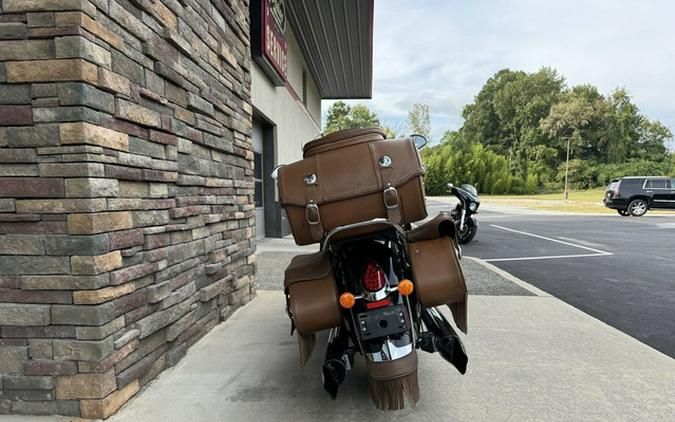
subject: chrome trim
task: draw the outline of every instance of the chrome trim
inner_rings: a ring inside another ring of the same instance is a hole
[[[387,155],[383,155],[378,161],[379,165],[384,168],[390,167],[392,164],[392,159]]]
[[[316,225],[320,223],[321,222],[320,218],[319,209],[317,205],[313,203],[311,203],[306,205],[306,221],[311,225]],[[316,213],[317,219],[318,220],[310,220],[309,215],[309,211],[311,208]]]
[[[389,210],[398,208],[400,206],[400,202],[398,193],[395,187],[389,187],[383,191],[384,204],[386,209]],[[394,205],[390,205],[387,203],[386,196],[387,192],[392,192],[392,190],[396,198],[396,204]]]
[[[656,176],[656,177],[653,176],[649,176],[645,178],[642,189],[645,190],[647,189],[646,186],[648,182],[652,182],[655,180],[663,180],[668,181],[669,179],[670,178],[661,176],[663,177]],[[656,187],[651,187],[648,189],[654,189],[663,190],[672,189],[666,187],[662,188]],[[647,190],[647,192],[652,192],[648,190]]]
[[[323,250],[328,243],[331,237],[335,234],[345,230],[376,224],[385,224],[390,226],[398,230],[400,234],[406,234],[401,227],[388,221],[387,219],[383,218],[377,218],[367,221],[340,226],[333,229],[327,234],[323,242],[321,250],[322,248]]]
[[[379,353],[365,353],[365,355],[370,361],[375,362],[380,362],[391,361],[402,358],[412,353],[414,349],[413,342],[403,346],[396,346],[392,340],[387,339],[382,343],[382,347]]]
[[[386,298],[393,292],[398,291],[398,286],[390,287],[387,283],[383,288],[376,292],[370,292],[365,289],[362,290],[363,294],[359,296],[355,296],[355,299],[364,299],[371,302],[381,300]]]
[[[278,175],[279,171],[281,168],[287,166],[284,164],[280,165],[277,165],[273,170],[271,174],[270,173],[271,178],[276,179],[274,180],[278,179]]]
[[[368,290],[364,288],[362,289],[363,293],[363,298],[368,301],[371,302],[382,300],[388,297],[389,293],[386,285],[381,289],[379,290],[374,292],[368,291]]]
[[[317,179],[317,178],[316,174],[312,173],[309,173],[311,174],[307,174],[304,178],[304,181],[306,185],[313,185],[316,183]]]

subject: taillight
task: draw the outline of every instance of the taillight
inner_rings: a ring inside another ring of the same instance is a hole
[[[369,261],[365,269],[363,276],[363,285],[366,290],[374,292],[381,290],[385,286],[386,280],[386,276],[383,270],[377,263],[373,261]]]

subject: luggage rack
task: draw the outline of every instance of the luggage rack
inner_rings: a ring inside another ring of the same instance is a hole
[[[322,243],[321,248],[322,250],[326,248],[330,241],[331,237],[343,231],[364,227],[371,225],[379,224],[383,224],[395,229],[402,235],[405,235],[405,231],[398,225],[390,222],[384,218],[377,218],[371,220],[355,223],[337,227],[333,229],[327,234]]]

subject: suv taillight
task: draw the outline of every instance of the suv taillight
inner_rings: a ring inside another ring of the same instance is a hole
[[[367,264],[362,278],[362,282],[365,289],[369,291],[374,292],[381,290],[385,286],[386,280],[386,276],[384,272],[380,266],[375,262],[371,260]]]

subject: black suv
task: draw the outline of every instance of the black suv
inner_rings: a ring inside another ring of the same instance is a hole
[[[650,209],[671,209],[675,210],[675,180],[668,177],[657,176],[649,177],[625,177],[621,179],[613,180],[607,187],[603,201],[606,207],[616,209],[619,214],[623,216],[642,216]]]

